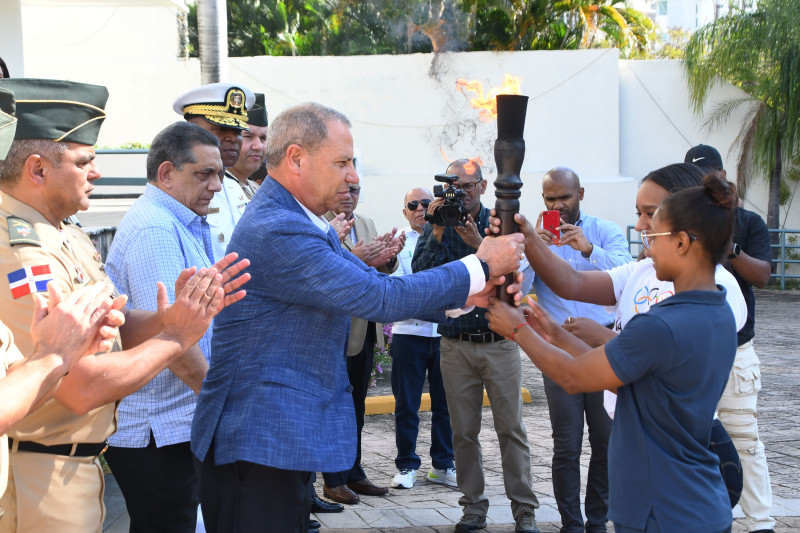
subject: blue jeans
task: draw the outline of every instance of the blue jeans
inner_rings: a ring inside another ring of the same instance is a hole
[[[554,494],[562,522],[561,533],[606,532],[606,527],[609,497],[607,453],[612,421],[603,407],[603,392],[569,394],[548,377],[543,376],[553,435],[552,475]],[[584,414],[588,427],[591,452],[588,473],[585,502],[586,522],[584,526],[580,506],[580,492],[581,486],[580,459],[583,442]]]
[[[449,414],[440,369],[440,338],[398,334],[394,334],[392,342],[392,358],[391,383],[395,401],[396,443],[398,452],[395,462],[398,469],[419,469],[421,462],[416,452],[416,443],[419,426],[419,411],[423,389],[427,373],[431,403],[432,417],[430,454],[434,468],[443,469],[453,467],[453,445]]]

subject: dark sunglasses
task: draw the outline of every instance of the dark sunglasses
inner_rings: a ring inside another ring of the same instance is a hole
[[[414,200],[407,203],[407,208],[412,211],[416,211],[419,205],[422,204],[423,208],[427,209],[432,200],[424,199],[422,200]]]

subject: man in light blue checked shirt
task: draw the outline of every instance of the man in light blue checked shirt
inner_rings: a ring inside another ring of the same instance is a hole
[[[612,422],[604,408],[602,392],[575,394],[571,395],[549,378],[543,375],[545,389],[553,433],[553,452],[552,473],[554,494],[562,521],[561,532],[566,533],[606,531],[608,504],[607,451]],[[577,174],[569,168],[557,167],[545,174],[542,185],[544,203],[548,210],[558,210],[560,218],[560,238],[556,246],[551,231],[538,227],[538,233],[557,255],[569,263],[572,268],[583,271],[611,269],[631,261],[626,240],[621,230],[615,223],[585,214],[579,207],[585,193]],[[613,315],[598,305],[566,300],[555,295],[537,276],[533,284],[540,305],[550,313],[556,321],[570,323],[577,317],[589,318],[604,325],[613,324]],[[584,414],[588,425],[591,450],[585,501],[586,524],[584,524],[580,506],[580,457],[583,440]]]
[[[174,298],[173,284],[182,270],[190,266],[209,267],[214,263],[209,226],[206,220],[209,203],[221,186],[222,164],[216,136],[193,124],[182,122],[166,127],[153,141],[147,160],[147,185],[144,193],[132,206],[121,222],[108,255],[106,270],[120,293],[128,294],[130,308],[156,311],[155,283],[160,279],[169,287],[170,299]],[[110,446],[105,455],[125,498],[131,522],[130,532],[195,532],[198,501],[196,480],[189,443],[197,392],[207,369],[212,328],[192,347],[194,367],[179,369],[171,367],[161,372],[140,390],[120,402],[117,431],[109,440]]]

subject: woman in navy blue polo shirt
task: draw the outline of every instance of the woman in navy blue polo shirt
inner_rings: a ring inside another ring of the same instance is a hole
[[[517,341],[538,368],[569,392],[587,392],[608,389],[619,395],[609,449],[610,517],[618,533],[647,531],[701,533],[730,531],[732,519],[728,496],[718,470],[718,459],[709,449],[711,419],[724,389],[736,350],[736,326],[731,309],[725,301],[725,289],[714,282],[715,267],[728,251],[733,228],[733,210],[738,200],[734,187],[717,173],[705,177],[703,186],[684,190],[666,199],[654,214],[651,232],[643,232],[643,241],[650,250],[658,279],[673,282],[676,294],[633,318],[619,336],[594,350],[554,322],[534,302],[525,312],[494,300],[487,315],[493,330]]]

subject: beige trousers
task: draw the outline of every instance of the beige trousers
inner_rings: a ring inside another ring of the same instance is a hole
[[[459,500],[465,513],[486,516],[490,503],[484,493],[485,483],[480,436],[484,385],[489,399],[500,449],[504,484],[507,497],[511,500],[511,510],[516,519],[524,510],[533,511],[540,506],[532,487],[531,463],[526,431],[522,418],[521,377],[521,361],[518,346],[509,340],[480,344],[442,337],[440,365],[445,390],[452,429],[458,488],[464,494]]]
[[[104,481],[101,465],[96,457],[74,457],[26,452],[11,451],[8,487],[0,502],[5,513],[0,519],[0,533],[101,533],[105,512],[103,501]]]

